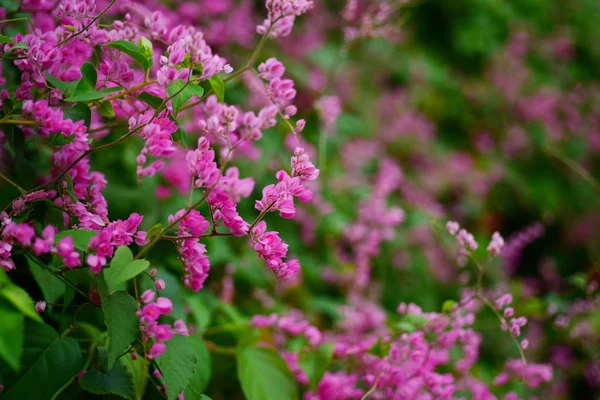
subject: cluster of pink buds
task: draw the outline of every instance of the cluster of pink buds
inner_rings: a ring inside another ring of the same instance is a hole
[[[501,325],[502,330],[505,331],[509,330],[512,336],[517,337],[521,336],[521,328],[527,324],[527,317],[515,317],[515,313],[513,308],[508,306],[512,303],[513,299],[512,295],[510,293],[506,293],[499,297],[495,302],[496,308],[499,310],[503,311],[503,317],[510,322],[507,323],[503,321]],[[523,339],[520,344],[523,349],[525,349],[529,346],[529,342],[527,339]]]
[[[274,38],[286,36],[290,34],[294,24],[295,18],[305,13],[313,7],[313,0],[266,0],[265,4],[268,11],[268,17],[262,24],[257,27],[257,32],[264,35],[270,30],[270,37]]]
[[[497,255],[499,254],[504,246],[504,240],[500,234],[498,233],[500,232],[494,232],[492,236],[491,240],[487,248],[488,253],[492,256]]]
[[[202,288],[210,270],[210,262],[206,254],[206,249],[205,245],[200,243],[199,239],[208,228],[210,224],[198,211],[192,210],[188,212],[184,208],[169,218],[169,222],[173,223],[174,221],[179,220],[179,227],[175,230],[180,237],[187,237],[176,242],[178,252],[184,268],[184,273],[183,280],[185,285],[196,292]]]
[[[467,258],[471,253],[471,251],[475,251],[478,247],[478,245],[474,238],[474,236],[465,229],[460,229],[458,222],[452,221],[447,221],[446,228],[450,234],[456,237],[457,242],[459,246],[458,252],[457,263],[461,266],[466,266]]]
[[[151,290],[147,290],[142,294],[141,299],[145,304],[137,314],[140,321],[140,329],[143,335],[143,342],[153,339],[154,341],[149,350],[147,357],[152,360],[164,353],[167,347],[165,343],[169,340],[176,334],[189,336],[189,331],[184,321],[180,320],[175,321],[173,325],[167,324],[162,324],[158,322],[159,317],[170,314],[173,309],[172,301],[167,298],[161,296],[154,301],[155,297],[155,292]]]

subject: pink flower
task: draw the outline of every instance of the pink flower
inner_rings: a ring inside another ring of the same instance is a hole
[[[149,289],[145,291],[144,291],[141,296],[141,300],[145,303],[149,303],[153,301],[155,297],[155,293],[153,290]]]
[[[446,228],[450,234],[454,236],[455,235],[457,234],[460,228],[460,224],[459,226],[458,222],[452,221],[448,221],[446,225]]]
[[[151,359],[157,358],[165,352],[167,347],[164,343],[154,343],[151,347],[149,351],[148,358]]]
[[[172,311],[173,307],[171,300],[165,297],[159,297],[156,301],[156,306],[160,312],[160,313],[164,314],[168,314]]]
[[[46,306],[46,302],[44,301],[38,301],[35,305],[35,309],[37,312],[41,314],[45,312]]]
[[[161,291],[165,289],[166,285],[164,280],[163,279],[159,279],[155,281],[155,286],[157,291]]]
[[[488,253],[493,256],[499,254],[502,249],[504,246],[504,241],[502,237],[498,232],[494,232],[492,236],[492,238],[487,248]]]
[[[185,336],[189,336],[189,331],[184,321],[179,319],[175,321],[174,326],[174,332],[181,335]]]

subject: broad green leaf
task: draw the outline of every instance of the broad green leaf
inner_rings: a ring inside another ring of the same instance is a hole
[[[147,51],[146,51],[133,43],[123,40],[119,40],[114,42],[106,44],[106,46],[114,48],[127,54],[130,56],[145,70],[149,69],[152,65],[152,57],[147,55]]]
[[[24,324],[25,318],[17,309],[6,300],[0,298],[0,313],[2,320],[0,327],[0,357],[15,371],[20,368],[20,360],[23,348],[24,332]]]
[[[104,318],[108,333],[108,368],[112,368],[116,360],[127,351],[130,345],[135,339],[139,332],[139,322],[136,315],[137,307],[136,300],[126,292],[122,291],[118,291],[110,295],[105,295],[104,290],[100,289],[102,300],[102,308],[104,312]]]
[[[168,389],[168,399],[172,400],[177,398],[179,394],[185,390],[196,370],[197,358],[196,354],[190,351],[188,337],[179,335],[175,335],[171,340],[167,342],[167,350],[159,357],[156,360],[160,369],[165,383]]]
[[[224,102],[225,89],[225,85],[224,83],[218,75],[213,75],[209,80],[209,82],[215,94],[220,102]]]
[[[110,264],[110,268],[104,269],[104,277],[109,290],[116,290],[118,286],[128,281],[141,273],[149,267],[149,262],[146,260],[134,260],[130,248],[123,246],[117,249]]]
[[[98,104],[97,108],[99,113],[103,116],[110,118],[114,118],[115,116],[114,108],[111,102],[109,101],[103,101]]]
[[[110,370],[106,371],[93,367],[88,370],[86,375],[80,381],[80,385],[82,389],[93,394],[106,395],[113,394],[128,399],[135,399],[135,386],[134,377],[120,360],[116,362]],[[123,357],[125,360],[127,357]]]
[[[86,104],[82,102],[78,102],[72,107],[67,107],[63,109],[64,117],[70,119],[74,122],[82,121],[83,119],[85,126],[89,128],[91,121],[91,112],[90,107]]]
[[[315,349],[311,349],[310,351],[302,352],[300,355],[299,363],[301,368],[308,376],[310,384],[313,389],[317,387],[323,376],[328,369],[332,359],[335,346],[333,343],[323,343]]]
[[[43,322],[42,318],[39,315],[36,311],[34,307],[35,303],[27,293],[25,290],[18,286],[10,284],[12,285],[3,286],[0,290],[0,295],[14,305],[21,313],[30,318],[39,322]]]
[[[101,99],[112,93],[119,91],[124,88],[119,86],[117,87],[113,87],[100,90],[92,90],[84,93],[78,94],[74,94],[66,99],[64,101],[73,102],[79,102],[83,101],[87,102]]]
[[[211,307],[206,298],[206,296],[203,296],[202,297],[200,293],[186,296],[187,303],[190,308],[195,321],[198,332],[202,332],[204,329],[210,325],[212,318],[212,311],[214,307]]]
[[[181,80],[176,80],[167,86],[167,91],[170,97],[174,96],[171,100],[175,117],[179,111],[187,102],[194,95],[200,97],[204,94],[204,89],[198,85],[194,83],[189,83],[187,84]]]
[[[188,340],[188,345],[191,351],[193,351],[197,359],[196,370],[190,381],[189,385],[193,392],[198,393],[202,393],[206,388],[210,380],[211,372],[211,356],[209,351],[207,348],[201,335],[197,336],[191,337]]]
[[[80,101],[89,101],[101,99],[109,94],[124,89],[119,86],[96,91],[97,73],[95,67],[91,64],[85,61],[80,68],[82,77],[77,84],[71,96],[65,99],[65,101],[73,102]]]
[[[33,276],[41,290],[45,300],[49,303],[54,303],[65,294],[65,284],[50,272],[34,262],[29,258],[27,258],[29,268]]]
[[[134,398],[137,400],[141,400],[143,397],[146,390],[147,385],[149,376],[149,368],[150,362],[145,358],[139,355],[136,360],[132,360],[130,356],[126,356],[121,358],[119,362],[130,372],[133,377],[134,385]]]
[[[136,97],[140,100],[145,102],[151,106],[156,109],[160,107],[163,101],[164,100],[159,97],[155,96],[146,92],[142,92]]]
[[[78,80],[67,82],[63,81],[45,72],[45,76],[47,80],[51,85],[60,90],[64,93],[72,92],[79,82]]]
[[[15,44],[14,40],[6,36],[2,35],[0,35],[0,43],[6,43]]]
[[[73,95],[81,95],[89,92],[95,90],[97,81],[97,72],[94,66],[91,63],[85,62],[81,65],[80,70],[82,77],[78,82],[74,90]]]
[[[246,347],[239,350],[237,370],[238,376],[243,392],[248,400],[291,400],[298,399],[298,390],[293,376],[284,361],[277,352],[271,349],[256,347]]]
[[[71,379],[79,373],[83,367],[81,351],[78,342],[72,338],[59,336],[53,328],[47,325],[30,322],[25,329],[25,342],[21,362],[22,366],[19,372],[18,376],[10,377],[4,382],[5,390],[2,394],[2,400],[48,400]]]
[[[67,230],[63,231],[56,235],[55,240],[57,241],[67,236],[71,236],[75,247],[79,250],[85,251],[88,247],[89,241],[99,233],[90,230],[80,229],[75,230]]]

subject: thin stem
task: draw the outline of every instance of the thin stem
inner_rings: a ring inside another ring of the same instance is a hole
[[[99,14],[95,17],[83,28],[79,31],[70,36],[58,43],[57,43],[55,47],[57,47],[65,43],[78,36],[84,32],[90,27],[108,11],[116,2],[116,0],[112,0],[110,4]]]
[[[495,313],[498,318],[504,326],[508,329],[509,325],[505,318],[500,313],[496,308],[487,298],[477,292],[474,296],[478,299]],[[527,365],[527,361],[523,350],[520,344],[515,336],[509,331],[508,333],[515,344],[519,352],[521,358],[524,365]]]
[[[237,351],[236,348],[219,346],[218,345],[211,341],[205,340],[206,347],[212,352],[222,354],[230,355],[235,357],[237,355]]]
[[[17,189],[21,194],[25,194],[26,192],[26,190],[24,189],[16,183],[3,174],[1,172],[0,174],[0,178],[4,179],[5,181]]]
[[[376,380],[372,386],[361,398],[361,400],[366,400],[370,395],[374,393],[377,388],[378,385],[380,380],[381,380],[382,374],[379,374]]]
[[[147,86],[157,83],[157,80],[154,80],[150,81],[145,81],[142,83],[124,91],[109,97],[107,97],[101,100],[100,103],[103,103],[109,101],[116,100],[122,98],[126,95],[134,92],[144,88]]]
[[[600,191],[600,184],[595,177],[591,175],[588,171],[576,162],[570,159],[563,155],[558,151],[548,146],[544,146],[544,152],[549,155],[555,158],[563,163],[569,168],[575,172],[579,175],[597,190]]]
[[[20,21],[30,21],[30,18],[24,17],[22,18],[17,18],[2,20],[1,19],[0,24],[3,23],[13,22]]]
[[[20,120],[6,119],[4,120],[0,120],[0,124],[6,124],[25,125],[36,125],[38,124],[34,121],[28,120]]]
[[[210,328],[208,328],[203,331],[203,335],[211,335],[225,332],[229,332],[244,329],[248,327],[248,324],[230,323],[230,324],[226,324],[217,326]]]

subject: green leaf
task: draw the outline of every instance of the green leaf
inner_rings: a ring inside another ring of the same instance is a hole
[[[44,299],[49,303],[54,303],[65,294],[65,284],[51,273],[31,260],[30,258],[26,258],[31,272],[42,292]]]
[[[150,363],[146,358],[140,356],[135,360],[133,360],[128,356],[121,358],[119,362],[126,368],[133,377],[134,386],[134,398],[137,400],[141,400],[143,397],[146,390],[147,385],[149,376],[149,372],[148,370]]]
[[[151,106],[156,109],[160,107],[163,101],[162,99],[146,92],[142,92],[136,97],[140,100],[145,102]]]
[[[451,311],[455,306],[457,304],[456,301],[452,300],[448,299],[450,300],[445,300],[443,304],[442,305],[442,311],[443,313],[447,313]]]
[[[25,41],[21,41],[17,43],[11,48],[14,49],[29,49],[29,46],[27,45]]]
[[[67,175],[67,186],[66,190],[68,195],[70,196],[74,203],[78,203],[78,199],[74,191],[74,185],[73,178],[71,175]]]
[[[14,40],[6,36],[2,35],[0,35],[0,42],[2,43],[6,43],[15,44]]]
[[[138,45],[142,52],[149,60],[151,64],[149,65],[152,65],[153,57],[153,45],[151,41],[146,38],[142,36],[139,41]]]
[[[72,92],[79,82],[80,81],[74,80],[76,81],[65,82],[53,76],[48,73],[45,73],[45,76],[48,82],[54,87],[60,90],[64,93]]]
[[[213,75],[209,80],[209,82],[215,94],[220,102],[224,102],[225,89],[225,85],[224,83],[218,75]]]
[[[135,386],[134,377],[121,361],[115,363],[111,369],[103,372],[102,368],[97,368],[93,367],[88,370],[86,375],[80,381],[80,385],[83,390],[95,394],[105,395],[112,394],[128,399],[133,399],[135,395]],[[106,352],[105,347],[98,350]],[[125,360],[127,357],[123,357]]]
[[[246,347],[239,350],[238,359],[237,371],[243,392],[248,400],[291,400],[298,398],[298,390],[293,376],[284,361],[275,350],[257,347]]]
[[[186,301],[190,308],[195,321],[198,332],[201,332],[211,324],[213,308],[204,295],[204,297],[199,293],[195,294],[186,296]]]
[[[301,353],[299,363],[301,368],[308,376],[311,387],[315,389],[328,369],[332,359],[335,346],[333,343],[324,343],[315,349],[311,349],[311,351]]]
[[[116,290],[118,286],[128,281],[141,273],[149,267],[149,262],[146,260],[134,260],[131,250],[127,246],[122,246],[117,249],[111,262],[109,268],[103,270],[105,280],[109,290]]]
[[[167,342],[167,350],[160,356],[156,360],[161,371],[165,383],[168,389],[168,400],[172,400],[177,398],[179,394],[183,392],[190,382],[196,371],[197,357],[195,353],[190,351],[188,337],[177,335]]]
[[[74,90],[73,95],[79,95],[87,93],[91,91],[95,90],[96,85],[97,81],[97,72],[94,66],[91,63],[85,62],[81,65],[80,70],[82,77],[77,84]]]
[[[87,250],[90,240],[98,234],[98,232],[82,229],[78,229],[74,230],[67,230],[63,231],[56,235],[55,240],[57,241],[67,236],[71,236],[75,247],[79,250],[83,251]]]
[[[21,361],[22,367],[18,376],[9,378],[3,383],[6,388],[2,395],[2,400],[45,400],[50,398],[71,379],[82,370],[82,357],[78,342],[72,338],[59,336],[53,328],[47,325],[30,322],[25,329],[25,342]]]
[[[139,63],[144,70],[148,70],[152,65],[152,58],[147,55],[147,49],[146,51],[133,43],[123,40],[119,40],[114,42],[106,44],[106,46],[114,48],[127,54],[132,57],[135,61]]]
[[[582,290],[585,290],[587,285],[587,281],[586,276],[584,273],[577,273],[573,275],[571,275],[568,279],[569,283],[578,288]]]
[[[181,80],[176,80],[167,86],[167,91],[170,97],[174,96],[171,100],[175,117],[179,111],[187,102],[194,95],[200,97],[204,94],[204,89],[198,85],[194,83],[189,83],[187,84]]]
[[[130,345],[138,335],[139,329],[139,322],[136,315],[137,305],[134,298],[124,291],[118,291],[106,297],[103,288],[99,288],[102,298],[102,308],[104,312],[104,318],[108,333],[108,368],[112,368],[116,360],[127,351]]]
[[[188,346],[194,353],[197,359],[196,370],[190,381],[189,386],[195,393],[202,393],[206,388],[210,380],[211,372],[211,358],[209,350],[207,348],[201,335],[197,336],[191,337],[188,340]]]
[[[110,118],[114,118],[115,116],[114,108],[111,102],[109,101],[103,101],[98,104],[97,108],[99,113],[103,116]]]
[[[18,286],[10,284],[12,285],[5,286],[0,289],[0,295],[14,305],[21,313],[30,318],[39,322],[43,322],[42,318],[39,315],[36,311],[34,307],[34,302],[24,289]]]
[[[73,102],[78,102],[83,101],[87,102],[101,99],[112,93],[119,91],[124,88],[120,86],[113,87],[100,90],[93,90],[83,93],[78,94],[74,94],[66,99],[64,101]]]
[[[63,109],[64,114],[65,118],[71,119],[73,122],[77,122],[83,120],[86,127],[89,128],[91,121],[91,112],[90,107],[86,104],[82,102],[78,102],[72,107],[67,107]]]
[[[181,144],[183,148],[187,148],[188,146],[188,135],[184,128],[180,127],[179,128],[176,132],[175,131],[174,137],[178,137]]]
[[[0,298],[0,313],[2,320],[0,327],[0,358],[7,362],[10,367],[15,371],[20,368],[20,360],[23,348],[24,332],[24,325],[25,317],[6,300]]]
[[[100,99],[110,94],[123,89],[123,88],[119,86],[96,91],[97,73],[95,68],[91,63],[86,62],[82,64],[81,69],[82,78],[77,84],[71,96],[65,99],[65,101],[73,102],[80,101],[86,101],[86,102]]]
[[[158,223],[153,226],[147,231],[147,239],[150,239],[157,235],[161,232],[163,228],[161,223]]]

